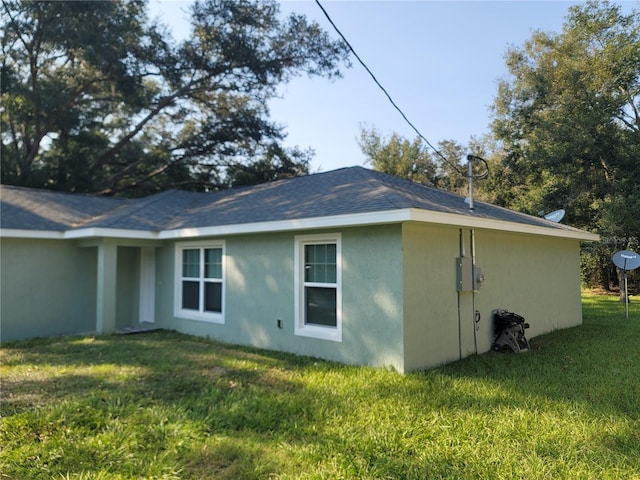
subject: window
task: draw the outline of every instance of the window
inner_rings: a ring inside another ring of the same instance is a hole
[[[295,237],[295,264],[296,276],[295,309],[296,313],[295,334],[336,341],[342,341],[341,280],[341,234],[326,234],[324,235],[308,235]]]
[[[214,243],[182,243],[176,245],[176,281],[175,310],[176,316],[186,318],[223,323],[224,285],[224,243],[219,241]]]

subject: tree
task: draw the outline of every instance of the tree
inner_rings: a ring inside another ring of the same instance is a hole
[[[273,143],[267,147],[265,154],[262,158],[248,165],[240,164],[230,165],[227,170],[227,180],[230,187],[252,185],[308,174],[310,160],[313,154],[311,150],[303,151],[297,148],[286,151],[277,143]]]
[[[619,7],[606,2],[590,2],[571,7],[561,34],[537,32],[520,48],[513,48],[508,51],[507,62],[510,77],[501,81],[494,107],[495,119],[492,126],[496,138],[502,142],[506,153],[503,166],[511,177],[511,184],[522,186],[509,206],[534,214],[541,210],[566,208],[568,221],[574,225],[601,233],[604,237],[635,238],[639,236],[637,213],[629,215],[625,206],[629,201],[636,202],[640,175],[640,32],[640,12],[634,11],[625,16]]]
[[[142,194],[172,187],[199,189],[227,186],[226,167],[244,165],[273,155],[274,144],[284,162],[304,161],[298,166],[304,170],[306,157],[278,146],[285,134],[283,127],[270,122],[267,104],[279,85],[302,73],[330,78],[340,77],[339,65],[348,65],[348,50],[343,43],[331,40],[319,26],[296,14],[281,18],[276,0],[198,0],[191,6],[191,38],[177,45],[162,26],[147,21],[145,0],[97,2],[38,2],[2,0],[1,131],[2,183],[87,192]]]
[[[436,179],[436,166],[421,140],[417,138],[412,142],[394,133],[386,140],[375,128],[368,129],[361,125],[359,145],[368,162],[372,165],[373,169],[388,174],[411,180],[417,183],[428,184],[433,184]]]
[[[374,128],[361,127],[359,145],[367,160],[375,170],[452,192],[466,195],[468,191],[466,153],[469,152],[482,157],[486,156],[485,147],[490,143],[490,139],[471,139],[468,148],[452,140],[444,140],[438,143],[438,148],[437,152],[430,153],[421,137],[416,137],[412,142],[393,132],[387,139]],[[483,176],[486,171],[486,165],[482,164],[478,166],[474,161],[473,168],[474,177]],[[490,189],[481,188],[477,191],[479,199],[487,200],[491,193]]]
[[[435,154],[438,162],[437,174],[433,185],[448,191],[464,195],[468,195],[468,184],[467,177],[468,175],[466,155],[468,151],[466,147],[452,140],[444,140],[437,143],[439,155]]]

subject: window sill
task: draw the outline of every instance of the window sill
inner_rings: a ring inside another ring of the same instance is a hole
[[[206,323],[223,324],[225,323],[223,314],[202,314],[202,313],[184,310],[175,311],[174,315],[176,318],[192,320],[206,322]]]
[[[342,332],[334,327],[328,327],[306,325],[302,327],[297,327],[295,333],[297,336],[301,336],[323,340],[332,341],[340,343],[342,342]]]

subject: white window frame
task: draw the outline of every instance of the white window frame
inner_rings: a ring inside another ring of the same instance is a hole
[[[338,342],[342,342],[342,250],[340,233],[332,233],[328,234],[316,234],[295,236],[294,243],[295,294],[294,298],[295,312],[295,335]],[[305,245],[313,245],[316,244],[336,244],[336,284],[305,282]],[[305,323],[305,286],[332,287],[336,289],[336,326],[325,326]]]
[[[226,283],[225,278],[226,252],[224,240],[213,240],[209,241],[185,242],[175,243],[175,260],[174,313],[175,317],[221,324],[225,323],[225,299]],[[221,296],[221,313],[204,311],[204,285],[206,282],[204,275],[204,249],[222,249]],[[191,281],[197,280],[199,283],[199,310],[182,309],[182,284],[184,280]],[[182,266],[184,250],[192,250],[197,248],[200,252],[200,259],[199,266],[200,270],[198,278],[183,277]]]

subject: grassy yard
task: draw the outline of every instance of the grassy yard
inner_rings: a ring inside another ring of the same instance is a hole
[[[426,372],[403,375],[383,369],[358,368],[260,350],[233,347],[193,337],[166,332],[119,336],[51,339],[9,344],[0,350],[2,417],[0,427],[0,479],[333,479],[344,478],[369,479],[605,479],[640,478],[640,303],[631,303],[629,322],[624,319],[624,307],[612,297],[584,296],[584,326],[532,339],[532,351],[521,355],[489,353]]]

